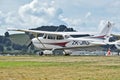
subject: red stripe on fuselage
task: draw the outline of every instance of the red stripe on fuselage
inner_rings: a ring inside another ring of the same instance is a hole
[[[56,45],[60,46],[65,47],[65,45],[69,42],[63,42],[59,43],[51,43],[49,44]]]
[[[105,35],[101,36],[96,36],[92,38],[99,38],[104,39],[105,37]]]

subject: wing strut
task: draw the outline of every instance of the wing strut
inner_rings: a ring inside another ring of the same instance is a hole
[[[34,35],[37,39],[42,45],[45,49],[46,47],[45,46],[38,37],[37,34],[33,33]]]

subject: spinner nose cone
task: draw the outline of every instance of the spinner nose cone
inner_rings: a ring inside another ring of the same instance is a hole
[[[33,44],[37,42],[37,40],[38,39],[34,38],[31,40],[33,43]]]

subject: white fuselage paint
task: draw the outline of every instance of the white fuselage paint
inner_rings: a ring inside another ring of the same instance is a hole
[[[39,49],[51,49],[49,50],[53,49],[62,48],[70,49],[81,48],[93,46],[100,45],[105,45],[104,40],[99,39],[85,38],[71,38],[59,40],[45,39],[43,37],[39,37],[37,38],[33,38],[32,41],[35,47],[37,47]],[[97,45],[96,43],[97,41]]]

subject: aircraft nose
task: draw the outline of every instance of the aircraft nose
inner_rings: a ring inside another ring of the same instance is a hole
[[[32,40],[33,43],[37,41],[36,37],[35,39],[34,37]]]

